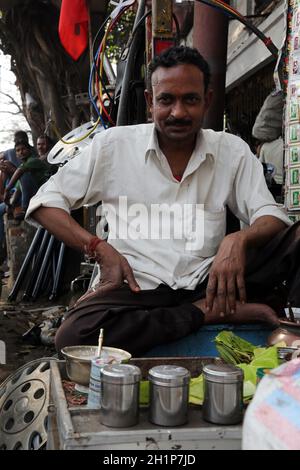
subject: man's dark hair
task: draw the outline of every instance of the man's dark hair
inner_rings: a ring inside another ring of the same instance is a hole
[[[20,139],[15,141],[15,149],[19,146],[21,145],[26,147],[26,148],[31,150],[31,147],[29,143],[25,140]]]
[[[28,136],[26,132],[21,130],[20,131],[16,131],[14,134],[14,142],[16,143],[18,141],[27,142],[28,144]]]
[[[54,141],[46,134],[42,134],[38,136],[37,141],[40,139],[45,140],[47,144],[48,149],[52,148],[54,145]]]
[[[178,65],[189,64],[195,65],[202,72],[204,76],[204,84],[205,92],[207,91],[210,81],[211,75],[209,65],[197,49],[184,46],[175,46],[165,50],[159,55],[155,56],[149,65],[148,69],[147,84],[148,89],[150,92],[152,88],[151,79],[153,74],[157,68],[161,67],[170,68]]]

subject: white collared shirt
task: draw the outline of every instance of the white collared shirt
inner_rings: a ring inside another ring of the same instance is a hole
[[[203,130],[199,132],[195,148],[180,182],[173,176],[166,158],[159,147],[153,123],[112,128],[96,135],[91,143],[82,153],[67,164],[43,186],[31,200],[27,213],[27,217],[40,206],[60,208],[68,212],[87,204],[92,205],[102,201],[109,227],[109,243],[126,257],[133,270],[137,281],[142,289],[152,289],[163,283],[174,289],[194,289],[207,275],[215,254],[225,234],[226,226],[226,204],[243,223],[251,224],[259,217],[269,215],[279,218],[288,225],[290,221],[285,213],[275,202],[265,183],[262,165],[251,152],[247,144],[239,138],[228,133]],[[200,224],[204,215],[204,225]]]

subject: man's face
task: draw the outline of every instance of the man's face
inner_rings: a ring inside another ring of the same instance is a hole
[[[22,144],[20,144],[15,147],[17,157],[21,160],[25,160],[30,156],[31,152],[30,148]]]
[[[166,141],[190,142],[194,139],[197,132],[201,129],[205,113],[211,101],[211,90],[205,93],[204,86],[204,75],[197,67],[191,64],[184,64],[168,68],[160,67],[156,69],[152,76],[152,93],[147,90],[145,94],[155,125],[160,137]]]
[[[47,143],[46,139],[40,138],[38,138],[37,141],[37,151],[40,157],[46,154],[48,149],[47,147]]]

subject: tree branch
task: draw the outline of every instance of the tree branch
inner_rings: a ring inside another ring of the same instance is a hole
[[[7,114],[15,116],[20,115],[20,112],[19,111],[15,112],[9,111],[0,111],[0,114]]]
[[[19,113],[23,114],[23,110],[22,109],[16,100],[9,94],[2,91],[0,91],[0,94],[8,98],[9,100],[10,98],[11,103],[9,104],[12,104],[16,106],[18,110],[18,113],[9,113],[12,114],[19,114]]]

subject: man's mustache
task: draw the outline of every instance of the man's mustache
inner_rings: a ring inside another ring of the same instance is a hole
[[[190,125],[192,121],[191,120],[181,119],[167,119],[165,123],[167,125],[183,126]]]

